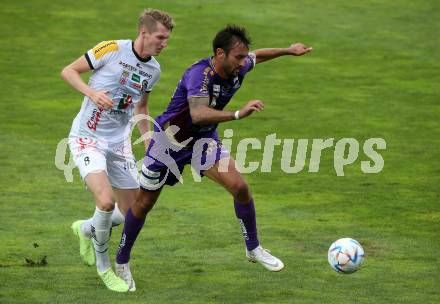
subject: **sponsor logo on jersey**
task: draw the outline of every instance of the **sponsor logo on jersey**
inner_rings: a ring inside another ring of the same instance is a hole
[[[131,87],[137,90],[141,90],[142,86],[141,84],[133,82],[130,83],[130,87]]]
[[[200,93],[207,94],[208,94],[208,86],[209,80],[207,76],[205,76],[202,82],[201,88],[200,89]]]
[[[124,109],[128,108],[128,107],[132,102],[132,96],[131,96],[127,94],[123,94],[122,98],[121,98],[117,107],[118,110]]]
[[[139,74],[144,77],[148,79],[151,79],[152,78],[152,74],[150,74],[141,70],[139,70]]]
[[[119,81],[120,85],[122,85],[122,86],[126,84],[127,82],[127,78],[128,78],[130,74],[131,73],[125,70],[124,69],[122,73]]]
[[[116,41],[112,40],[113,41],[104,41],[100,43],[92,49],[94,55],[96,59],[98,59],[110,52],[116,51],[119,49],[118,45]]]
[[[208,74],[212,71],[211,67],[206,67],[203,72],[204,78],[202,82],[202,85],[200,89],[200,93],[207,94],[208,94],[208,85],[209,81]]]
[[[139,75],[148,79],[150,79],[154,76],[153,75],[147,72],[141,70],[141,67],[138,65],[139,63],[136,65],[140,68],[138,70],[138,68],[134,66],[129,64],[122,61],[119,61],[119,65],[121,65],[125,70],[138,73],[137,77],[139,77]],[[127,76],[128,78],[128,75]],[[139,80],[140,82],[140,79]]]
[[[210,106],[213,108],[215,108],[217,104],[217,98],[215,97],[214,96],[210,102]]]
[[[141,90],[142,92],[146,92],[148,87],[149,82],[145,79],[142,81],[142,85]]]
[[[136,82],[139,83],[140,81],[140,76],[136,74],[133,74],[131,79]]]
[[[219,97],[220,92],[221,88],[221,86],[216,84],[214,84],[213,87],[213,96],[215,97]]]
[[[127,78],[123,77],[121,77],[119,81],[120,85],[125,85],[127,82]]]
[[[119,65],[120,65],[125,69],[129,71],[137,71],[137,68],[131,65],[121,61],[119,61]]]
[[[108,113],[111,115],[118,115],[123,114],[126,112],[124,111],[115,109],[111,108],[113,109],[110,109]]]
[[[94,109],[91,116],[87,122],[87,127],[93,131],[96,131],[96,129],[99,123],[101,116],[101,115],[104,110],[104,108],[100,108],[98,109]]]
[[[209,66],[205,68],[203,74],[206,75],[212,70],[211,67],[209,67]]]
[[[240,84],[238,76],[237,78],[236,76],[233,80],[233,84],[234,82],[233,88],[236,89],[240,88],[241,84]]]

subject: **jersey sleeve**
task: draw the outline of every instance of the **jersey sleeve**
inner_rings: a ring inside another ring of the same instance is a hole
[[[188,71],[185,77],[185,81],[187,92],[187,97],[209,97],[209,92],[210,76],[210,68],[205,68],[205,70],[201,70],[200,68],[196,68]]]
[[[92,70],[98,69],[103,66],[111,60],[116,56],[120,48],[116,40],[112,40],[110,41],[105,41],[101,42],[91,49],[86,52],[85,55],[87,61],[89,65]]]
[[[246,73],[250,71],[255,67],[256,61],[256,54],[252,52],[249,52],[247,57],[245,65],[244,70]]]

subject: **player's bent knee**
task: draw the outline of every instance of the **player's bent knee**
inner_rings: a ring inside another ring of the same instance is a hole
[[[103,211],[111,211],[114,209],[114,205],[113,198],[111,194],[101,193],[103,194],[100,194],[95,196],[96,204],[99,209]]]
[[[111,201],[99,201],[101,202],[96,202],[97,207],[101,210],[104,211],[108,212],[113,210],[114,208],[114,203]]]
[[[147,213],[151,210],[156,202],[158,197],[149,192],[146,192],[142,191],[137,198],[135,203],[138,208],[142,210],[142,212],[146,214]]]
[[[240,201],[249,201],[250,199],[250,197],[249,188],[246,182],[243,181],[239,181],[233,184],[231,191],[234,197],[238,199]]]

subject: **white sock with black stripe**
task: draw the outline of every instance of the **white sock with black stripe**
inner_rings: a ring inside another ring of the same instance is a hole
[[[112,227],[114,227],[124,223],[125,219],[124,215],[122,213],[119,208],[117,203],[115,203],[115,207],[112,214],[111,219],[112,223]],[[92,221],[93,217],[86,220],[82,223],[80,227],[81,231],[82,234],[87,237],[90,238],[92,237],[91,231]]]
[[[110,233],[112,225],[112,221],[111,219],[113,211],[108,212],[100,210],[97,206],[95,212],[92,218],[92,224],[91,228],[92,240],[94,245],[96,257],[96,265],[99,272],[101,273],[112,267],[109,257],[108,250],[110,237]]]

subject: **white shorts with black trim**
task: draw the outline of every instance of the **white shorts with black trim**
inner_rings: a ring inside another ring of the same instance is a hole
[[[132,152],[131,145],[123,142],[108,144],[95,138],[77,137],[69,137],[69,146],[75,163],[79,170],[81,176],[83,181],[89,173],[103,171],[107,173],[110,183],[114,187],[120,189],[134,189],[139,188],[137,167],[135,158]]]

